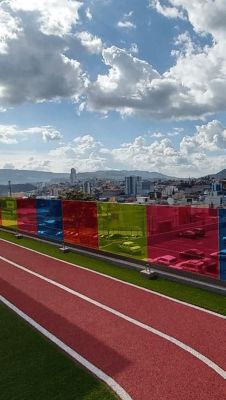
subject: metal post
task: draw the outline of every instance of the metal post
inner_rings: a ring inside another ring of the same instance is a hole
[[[9,195],[9,197],[12,197],[12,191],[11,182],[9,179],[8,183]]]

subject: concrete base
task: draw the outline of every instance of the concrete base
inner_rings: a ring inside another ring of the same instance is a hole
[[[63,253],[67,253],[71,251],[70,250],[67,246],[63,246],[58,249]]]
[[[19,233],[14,235],[16,236],[15,237],[18,239],[22,239],[23,237],[23,235]]]
[[[140,272],[143,277],[147,279],[156,279],[158,278],[158,274],[157,272],[150,269],[143,269],[145,270],[141,270]]]

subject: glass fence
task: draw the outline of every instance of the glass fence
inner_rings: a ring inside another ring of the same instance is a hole
[[[4,228],[5,227],[13,229],[17,229],[17,200],[13,198],[2,198],[0,199],[1,217],[1,224]]]
[[[181,207],[159,206],[147,206],[148,230],[148,259],[154,263],[164,265],[175,270],[183,270],[210,276],[216,278],[219,276],[218,241],[218,221],[217,210],[205,208]]]
[[[126,204],[76,201],[65,201],[57,200],[0,198],[0,226],[36,235],[42,238],[91,248],[127,257],[151,262],[156,265],[163,266],[173,270],[181,270],[211,277],[217,279],[226,280],[226,209],[196,208],[189,206],[182,207],[151,205]]]
[[[24,232],[27,232],[33,234],[37,234],[37,221],[36,204],[36,200],[34,199],[18,199],[17,202],[17,221],[18,229]]]
[[[221,280],[226,280],[226,209],[220,209],[219,212],[219,252],[220,272],[221,272],[220,276]]]
[[[100,250],[106,251],[124,256],[141,259],[147,259],[146,215],[145,206],[113,203],[97,203],[98,213],[99,246]]]
[[[64,236],[64,241],[71,244],[75,244],[79,245],[93,248],[98,249],[98,236],[97,213],[97,207],[95,202],[73,201],[62,201],[63,218]]]
[[[37,219],[37,235],[44,238],[62,242],[63,240],[63,226],[61,200],[50,200],[36,199]]]

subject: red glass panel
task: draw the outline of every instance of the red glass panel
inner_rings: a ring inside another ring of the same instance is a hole
[[[149,260],[157,264],[163,265],[173,269],[184,270],[217,278],[219,274],[218,255],[217,257],[218,247],[218,222],[217,211],[207,208],[180,207],[162,206],[148,206],[147,212],[148,220],[148,256]]]
[[[97,215],[97,210],[95,202],[76,201],[62,201],[63,218],[64,236],[64,240],[66,243],[77,244],[88,247],[94,248],[98,248],[98,238]]]
[[[17,199],[17,207],[18,229],[22,231],[34,234],[37,234],[37,221],[36,204],[36,200],[34,199]]]

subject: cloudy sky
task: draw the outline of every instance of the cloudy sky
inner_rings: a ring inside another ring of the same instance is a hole
[[[197,176],[220,171],[226,164],[226,0],[21,0],[0,0],[0,168],[36,169],[68,172],[72,166],[81,171],[104,169],[139,169],[160,172],[180,177]]]

